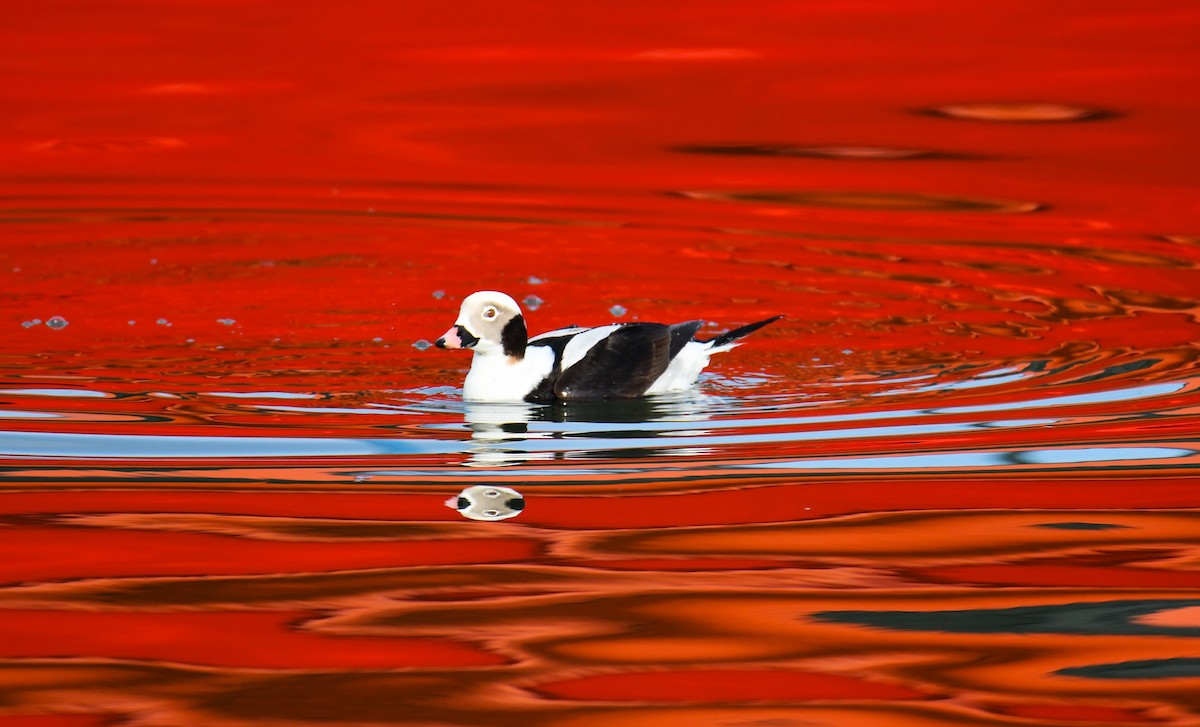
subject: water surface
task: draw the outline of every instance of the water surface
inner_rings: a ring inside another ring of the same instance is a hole
[[[279,5],[15,9],[1,34],[9,52],[0,190],[0,725],[922,725],[1200,724],[1199,291],[1196,11],[1182,2],[1141,9],[1102,3],[977,8],[695,3],[643,11],[460,2],[436,7]],[[425,346],[450,324],[464,295],[489,287],[526,301],[533,332],[576,324],[704,319],[706,336],[779,313],[786,316],[714,363],[695,392],[617,404],[545,406],[464,404],[460,389],[468,358]],[[529,504],[517,519],[466,521],[441,503],[474,483],[518,488]]]

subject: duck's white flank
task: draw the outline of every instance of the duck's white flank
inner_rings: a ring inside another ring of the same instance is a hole
[[[667,369],[646,391],[647,395],[686,390],[696,383],[702,370],[708,365],[712,354],[727,351],[739,344],[732,343],[717,347],[713,347],[711,342],[690,341],[684,347],[670,362]]]

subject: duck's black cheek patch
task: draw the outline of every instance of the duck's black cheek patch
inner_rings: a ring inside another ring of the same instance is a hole
[[[504,353],[510,356],[523,357],[528,343],[526,326],[522,315],[518,314],[506,323],[502,331],[501,338]]]
[[[457,509],[461,510],[466,509],[471,505],[470,501],[466,498],[461,496],[457,498],[456,505]]]
[[[525,502],[523,498],[511,498],[504,503],[510,510],[521,511],[525,508]]]

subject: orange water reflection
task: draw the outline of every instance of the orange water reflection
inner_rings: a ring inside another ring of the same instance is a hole
[[[570,727],[689,725],[719,727],[1200,724],[1200,273],[1196,197],[1200,14],[1192,4],[1042,3],[682,3],[623,9],[596,3],[299,3],[21,4],[7,9],[0,42],[8,52],[0,94],[0,504],[0,727],[376,725]],[[706,334],[782,313],[782,320],[712,367],[697,395],[614,407],[478,407],[460,400],[465,359],[426,349],[468,292],[489,287],[538,300],[526,314],[534,331],[619,320],[707,320]],[[519,487],[529,507],[510,522],[465,522],[441,501],[479,483]]]

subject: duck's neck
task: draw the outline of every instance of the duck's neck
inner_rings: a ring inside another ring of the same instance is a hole
[[[527,345],[527,329],[522,315],[518,314],[507,323],[502,330],[501,339],[504,353],[511,358],[519,360],[524,358]]]

